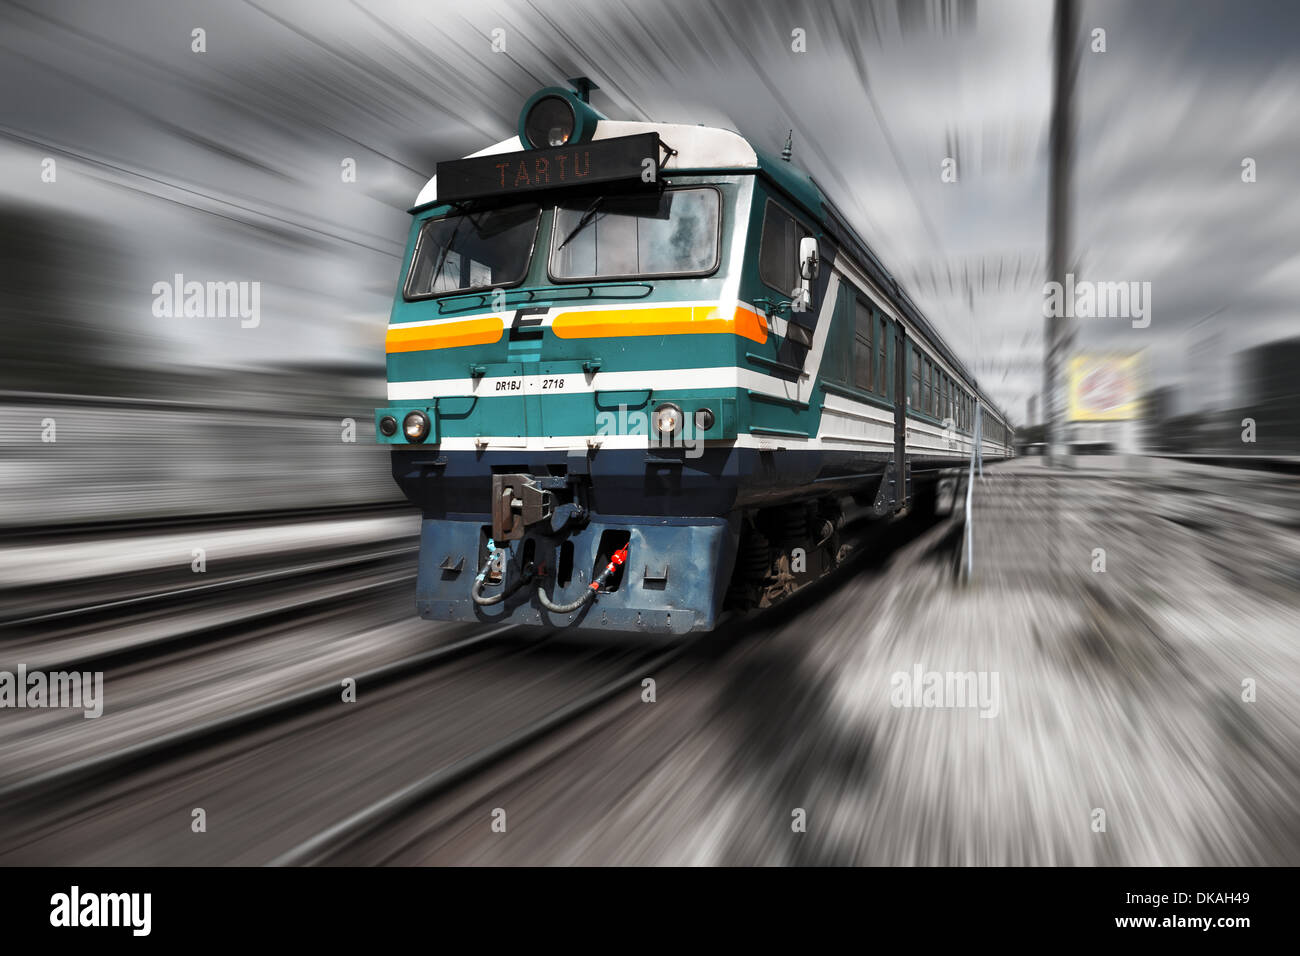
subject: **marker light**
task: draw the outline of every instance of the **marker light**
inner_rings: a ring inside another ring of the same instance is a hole
[[[406,415],[403,421],[403,430],[407,439],[414,443],[423,442],[430,432],[430,422],[428,416],[420,411],[412,411]]]
[[[708,408],[703,408],[696,411],[695,418],[697,429],[701,431],[707,431],[712,428],[715,422],[715,417],[713,411]]]
[[[541,98],[529,109],[524,122],[524,129],[527,140],[535,148],[553,147],[565,145],[573,136],[576,126],[576,118],[573,109],[567,101],[561,97],[548,95]]]
[[[379,422],[379,428],[381,433],[387,437],[391,437],[396,434],[398,426],[397,420],[392,415],[384,415]]]
[[[666,403],[657,407],[654,413],[654,425],[661,434],[669,434],[677,432],[682,426],[682,413],[679,407],[670,403]]]

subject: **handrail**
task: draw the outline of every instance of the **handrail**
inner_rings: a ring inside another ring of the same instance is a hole
[[[969,582],[973,572],[973,490],[977,460],[979,467],[979,475],[982,480],[982,406],[977,397],[975,405],[975,410],[973,434],[974,438],[969,471],[965,507],[965,527],[964,532],[965,550],[964,579]]]

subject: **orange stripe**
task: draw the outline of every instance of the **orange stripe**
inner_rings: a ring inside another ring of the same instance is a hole
[[[459,321],[450,321],[428,326],[389,329],[386,338],[386,353],[394,353],[449,348],[495,343],[500,340],[504,330],[504,323],[501,318],[493,316]]]
[[[735,313],[735,330],[737,334],[761,344],[765,343],[768,333],[766,317],[748,308],[738,307]]]
[[[748,309],[738,307],[731,318],[722,316],[715,306],[681,306],[630,310],[601,310],[559,313],[553,321],[552,330],[556,336],[567,339],[582,338],[687,334],[736,334],[761,344],[766,341],[768,329],[763,317]]]

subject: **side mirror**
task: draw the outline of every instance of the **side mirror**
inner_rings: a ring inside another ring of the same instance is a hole
[[[817,239],[811,237],[805,237],[800,240],[799,253],[800,286],[792,292],[791,310],[795,312],[811,311],[812,303],[810,283],[816,279],[819,273],[820,261]]]
[[[799,253],[800,275],[803,280],[814,280],[818,278],[820,264],[818,243],[815,237],[803,237],[800,242]]]

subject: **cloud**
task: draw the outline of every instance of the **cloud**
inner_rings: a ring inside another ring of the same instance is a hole
[[[383,323],[407,229],[403,210],[435,164],[512,134],[517,107],[536,88],[582,73],[598,80],[597,104],[613,116],[729,126],[775,153],[793,128],[795,161],[814,174],[970,365],[986,369],[984,385],[1021,420],[1040,359],[1051,74],[1051,5],[1035,1],[941,3],[779,2],[588,0],[322,4],[301,0],[221,6],[189,0],[165,7],[24,1],[5,9],[0,87],[7,144],[3,193],[32,195],[28,164],[48,152],[66,159],[72,179],[36,196],[53,210],[75,206],[116,226],[139,258],[163,273],[212,271],[280,286],[272,300],[305,304],[268,324],[268,339],[256,345],[199,328],[171,330],[180,356],[217,361],[270,358],[291,348],[315,358],[360,340],[358,324]],[[1261,3],[1084,3],[1080,28],[1107,30],[1106,53],[1080,53],[1073,251],[1088,278],[1151,281],[1157,310],[1148,331],[1090,324],[1079,330],[1084,346],[1153,348],[1161,376],[1177,379],[1184,331],[1217,308],[1235,346],[1265,340],[1293,321],[1300,271],[1294,252],[1300,64],[1295,7]],[[358,160],[358,182],[345,188],[337,173],[344,156]],[[208,53],[191,51],[190,30],[206,28]],[[1241,183],[1241,159],[1258,163],[1258,182]],[[957,160],[958,182],[941,181],[941,163]],[[794,29],[805,31],[807,53],[790,48]],[[493,30],[505,31],[506,52],[492,52]]]

